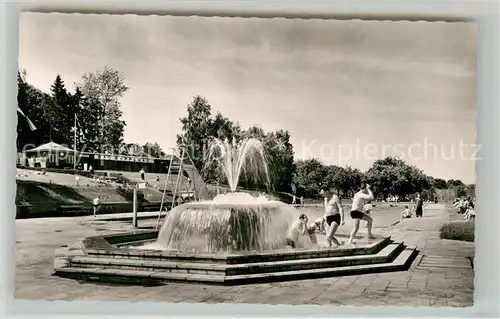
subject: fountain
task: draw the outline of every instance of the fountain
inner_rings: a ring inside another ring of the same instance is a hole
[[[231,193],[218,195],[213,200],[184,204],[173,208],[166,218],[159,234],[156,246],[166,250],[189,251],[200,253],[238,252],[249,251],[262,251],[283,248],[285,235],[290,222],[299,215],[298,211],[293,207],[278,201],[270,201],[264,196],[255,197],[247,193],[236,192],[239,179],[242,171],[254,177],[264,177],[265,181],[269,182],[268,168],[263,144],[258,139],[245,139],[238,143],[234,141],[213,139],[209,148],[206,162],[208,167],[214,163],[227,180]]]
[[[390,237],[383,237],[359,244],[355,247],[323,248],[304,245],[295,249],[285,248],[284,239],[289,224],[300,215],[297,209],[280,201],[270,200],[262,195],[256,197],[247,193],[237,192],[238,181],[242,173],[269,181],[267,164],[263,144],[255,139],[247,139],[238,143],[214,139],[210,145],[207,162],[216,166],[226,178],[231,192],[224,195],[218,195],[212,200],[187,203],[175,207],[168,213],[159,232],[141,230],[125,233],[89,237],[73,245],[56,250],[54,266],[56,275],[83,280],[94,280],[119,283],[161,284],[173,281],[230,285],[327,277],[354,274],[407,270],[418,253],[416,249],[409,249],[402,243],[393,243]]]

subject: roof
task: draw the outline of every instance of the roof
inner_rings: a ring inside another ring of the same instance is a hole
[[[67,147],[53,142],[49,142],[49,143],[44,144],[32,149],[24,151],[28,153],[31,152],[73,152],[75,151]]]

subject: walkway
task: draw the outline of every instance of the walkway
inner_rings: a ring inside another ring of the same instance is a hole
[[[86,218],[65,218],[22,220],[16,220],[16,231],[18,236],[16,261],[17,265],[15,297],[23,299],[65,300],[134,301],[199,302],[215,303],[228,302],[278,304],[311,304],[405,306],[454,306],[458,307],[471,306],[473,302],[473,270],[465,261],[474,255],[474,244],[439,239],[439,227],[449,216],[448,211],[441,209],[428,209],[424,219],[412,219],[391,227],[379,229],[379,233],[393,234],[393,239],[404,240],[406,244],[418,246],[423,257],[417,260],[410,271],[384,274],[375,274],[289,282],[226,287],[171,283],[165,286],[153,287],[100,285],[75,281],[51,276],[54,249],[83,237],[97,234],[122,231],[131,228],[130,223],[112,222],[112,223]],[[141,225],[154,224],[155,220],[141,222]]]

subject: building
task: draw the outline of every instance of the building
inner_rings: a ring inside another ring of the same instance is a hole
[[[167,173],[173,155],[169,155],[164,158],[157,158],[128,155],[106,154],[87,152],[77,152],[67,147],[53,142],[49,142],[32,149],[30,149],[18,154],[17,161],[17,165],[22,167],[45,168],[71,169],[76,168],[82,170],[88,170],[91,165],[94,170],[123,171],[137,172],[142,169],[150,173],[158,173],[162,174]],[[174,168],[173,174],[178,173],[178,167],[176,173]]]

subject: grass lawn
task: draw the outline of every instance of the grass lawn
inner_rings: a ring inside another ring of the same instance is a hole
[[[474,242],[475,226],[474,222],[468,221],[457,221],[455,222],[448,222],[443,224],[441,228],[441,236],[440,234],[441,239],[459,240],[462,241]]]

